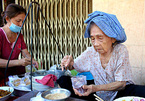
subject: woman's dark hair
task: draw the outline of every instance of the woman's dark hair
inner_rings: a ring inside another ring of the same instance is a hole
[[[26,16],[26,11],[22,6],[12,3],[8,5],[6,9],[6,11],[2,12],[1,16],[3,17],[3,22],[5,22],[6,24],[5,18],[6,16],[10,18],[10,19],[20,14],[24,13]]]

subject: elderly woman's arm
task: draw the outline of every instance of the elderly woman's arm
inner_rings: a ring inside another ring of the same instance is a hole
[[[115,81],[117,82],[108,83],[110,84],[98,85],[85,85],[84,84],[83,89],[86,89],[87,90],[83,95],[80,93],[75,89],[74,88],[75,94],[76,94],[80,96],[87,96],[92,93],[94,92],[101,91],[115,91],[123,89],[126,85],[126,81]]]
[[[126,85],[126,81],[115,81],[117,82],[108,83],[110,84],[98,85],[92,85],[92,89],[95,90],[92,92],[101,91],[114,91],[123,89]]]

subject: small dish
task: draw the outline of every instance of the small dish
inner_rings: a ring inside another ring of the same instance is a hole
[[[145,98],[141,97],[132,96],[129,96],[125,97],[121,97],[114,100],[115,101],[145,101]]]
[[[6,90],[12,92],[10,93],[5,96],[1,98],[0,97],[0,101],[6,101],[11,95],[14,91],[15,90],[11,87],[7,86],[2,86],[1,88],[0,86],[0,90]]]

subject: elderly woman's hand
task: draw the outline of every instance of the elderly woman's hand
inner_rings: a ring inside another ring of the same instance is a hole
[[[84,85],[81,87],[87,91],[84,93],[83,92],[83,96],[87,96],[92,93],[97,91],[93,91],[95,90],[94,87],[96,85],[91,84],[93,85]]]
[[[92,87],[96,85],[84,85],[82,87],[85,91],[82,95],[77,89],[73,88],[74,91],[76,95],[81,96],[87,96],[94,92],[95,92],[94,89],[94,87]]]
[[[67,69],[72,70],[72,69],[74,62],[73,57],[71,55],[67,55],[62,59],[61,64],[62,71],[63,71],[65,67],[66,71]]]
[[[80,93],[77,89],[73,88],[74,91],[76,95],[81,96],[82,96],[84,95]]]

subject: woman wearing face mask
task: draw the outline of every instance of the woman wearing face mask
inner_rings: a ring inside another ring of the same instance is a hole
[[[18,33],[19,32],[20,32],[21,27],[26,14],[26,10],[22,7],[20,5],[14,4],[9,4],[6,9],[6,10],[3,14],[3,19],[5,20],[6,24],[2,27],[0,29],[0,86],[3,86],[4,84],[4,76],[5,70],[8,60],[10,54],[16,40]],[[25,66],[30,65],[31,63],[31,56],[28,51],[26,45],[24,41],[23,36],[21,33],[18,39],[14,49],[11,57],[9,63],[7,71],[7,76],[11,75],[15,75],[24,74],[25,72]],[[17,59],[21,51],[24,58],[20,59]],[[33,65],[34,63],[37,68],[38,66],[38,62],[33,59]]]

